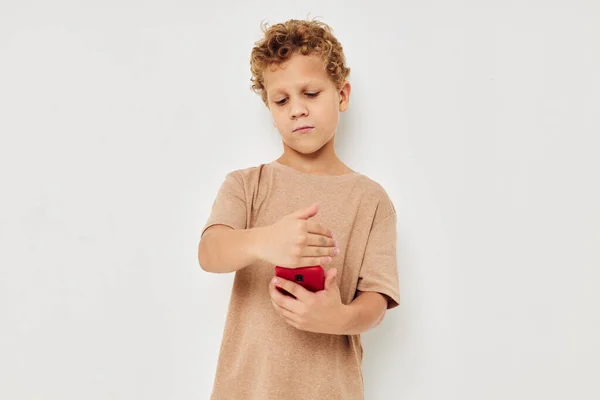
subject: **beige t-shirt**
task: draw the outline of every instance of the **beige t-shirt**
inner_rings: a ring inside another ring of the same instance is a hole
[[[388,309],[399,305],[399,287],[396,253],[396,212],[390,198],[380,185],[363,174],[355,173],[334,176],[307,174],[273,160],[271,163],[234,171],[227,174],[213,204],[211,214],[202,232],[212,225],[221,224],[237,229],[245,229],[273,224],[284,216],[318,201],[319,210],[312,220],[323,224],[334,232],[340,252],[331,263],[323,266],[326,270],[333,267],[338,269],[337,279],[343,304],[352,303],[357,290],[381,292],[389,297]],[[301,331],[287,324],[276,312],[271,303],[268,288],[270,280],[274,275],[274,265],[260,261],[236,271],[235,275],[211,399],[226,400],[288,400],[339,399],[350,400],[363,399],[363,380],[361,368],[363,352],[359,335],[334,335]]]

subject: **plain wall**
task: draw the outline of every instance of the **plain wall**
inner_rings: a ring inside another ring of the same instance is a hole
[[[286,3],[262,0],[251,2],[31,1],[2,0],[0,10],[0,399],[207,399],[211,390],[233,276],[202,272],[197,261],[197,240],[226,172],[274,160],[282,151],[279,137],[260,98],[250,90],[249,55],[254,42],[261,38],[260,23],[317,17],[332,26],[346,53],[352,87],[349,111],[343,113],[336,144],[338,155],[352,168],[383,184],[397,207],[401,306],[389,312],[381,326],[363,335],[366,399],[455,400],[478,399],[599,399],[600,351],[599,277],[600,257],[599,113],[600,109],[600,5],[593,1],[342,1]]]

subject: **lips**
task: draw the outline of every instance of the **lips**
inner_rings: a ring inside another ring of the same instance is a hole
[[[309,131],[309,130],[314,128],[314,127],[306,125],[305,126],[301,126],[293,130],[295,131],[292,132],[304,132]]]

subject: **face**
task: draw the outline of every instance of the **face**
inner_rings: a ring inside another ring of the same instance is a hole
[[[298,152],[306,155],[314,153],[320,150],[333,139],[336,132],[339,120],[339,113],[347,110],[351,85],[346,81],[340,90],[336,89],[335,85],[326,72],[321,57],[314,55],[306,56],[296,53],[282,65],[268,67],[263,73],[265,89],[267,93],[267,103],[272,115],[275,125],[283,139],[284,145]],[[304,129],[298,129],[306,126],[310,128]]]

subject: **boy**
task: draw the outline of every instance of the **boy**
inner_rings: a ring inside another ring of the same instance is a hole
[[[211,399],[230,400],[262,400],[363,399],[362,354],[360,334],[378,325],[387,310],[400,304],[396,258],[396,211],[388,195],[378,183],[348,167],[335,155],[334,142],[340,113],[347,110],[351,85],[345,80],[351,70],[346,67],[342,47],[326,24],[315,21],[290,20],[264,30],[265,37],[253,47],[251,59],[252,86],[269,109],[282,139],[284,152],[276,161],[228,173],[213,204],[211,214],[202,232],[198,250],[198,261],[205,271],[217,273],[236,271]],[[291,281],[274,278],[274,265],[292,268],[321,264],[326,271],[324,290],[314,293]],[[295,297],[281,294],[275,287],[281,287]]]

